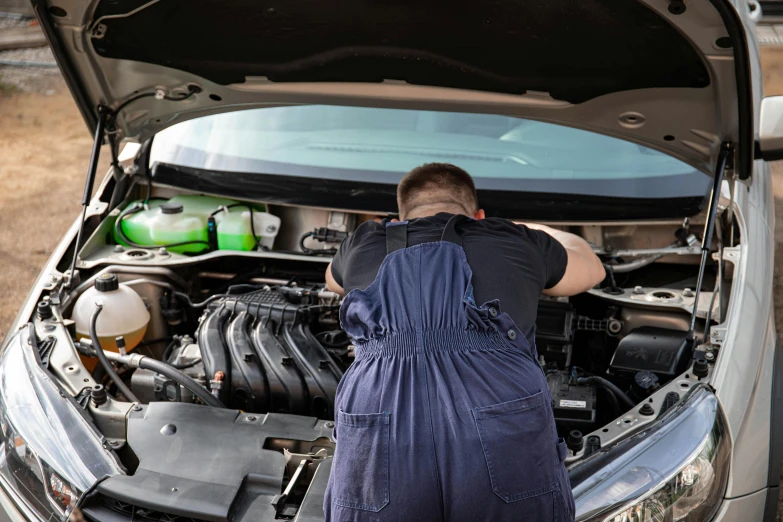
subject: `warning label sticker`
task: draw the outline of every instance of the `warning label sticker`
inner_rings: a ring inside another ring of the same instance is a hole
[[[560,407],[567,408],[586,408],[586,401],[564,400],[560,400],[559,403]]]

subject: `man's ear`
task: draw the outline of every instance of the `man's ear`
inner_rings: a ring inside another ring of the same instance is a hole
[[[485,213],[483,209],[478,209],[480,210],[477,210],[473,217],[475,218],[473,219],[480,220],[485,219]]]

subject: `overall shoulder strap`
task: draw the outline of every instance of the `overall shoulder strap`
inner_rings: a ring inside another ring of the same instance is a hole
[[[399,222],[386,222],[386,237],[387,255],[393,252],[407,247],[407,229],[408,221],[403,221]]]
[[[453,215],[449,220],[445,226],[442,234],[441,241],[446,241],[454,243],[461,246],[462,244],[462,239],[460,235],[456,230],[456,226],[471,220],[468,216],[462,215]]]

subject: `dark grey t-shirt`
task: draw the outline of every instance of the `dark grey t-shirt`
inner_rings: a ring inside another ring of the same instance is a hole
[[[499,218],[469,221],[457,227],[461,237],[468,262],[473,272],[474,297],[477,304],[499,298],[501,310],[510,315],[519,328],[531,336],[534,328],[539,297],[544,289],[553,287],[563,278],[567,263],[567,255],[563,246],[549,234]],[[342,244],[332,263],[332,276],[348,292],[356,288],[365,289],[375,278],[386,254],[385,220],[381,223],[369,221],[362,224]],[[408,226],[408,246],[440,240],[443,229],[452,214],[441,213],[434,216],[412,220]]]

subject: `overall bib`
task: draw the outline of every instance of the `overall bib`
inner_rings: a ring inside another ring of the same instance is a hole
[[[568,522],[574,520],[574,505],[568,476],[563,463],[566,453],[565,443],[557,438],[549,391],[534,348],[496,300],[478,306],[473,298],[472,273],[454,226],[470,218],[454,215],[446,225],[441,241],[407,247],[407,222],[387,224],[387,255],[374,282],[364,290],[353,290],[346,296],[340,312],[342,326],[354,340],[357,357],[339,384],[336,401],[335,454],[324,503],[326,521],[463,521]]]

